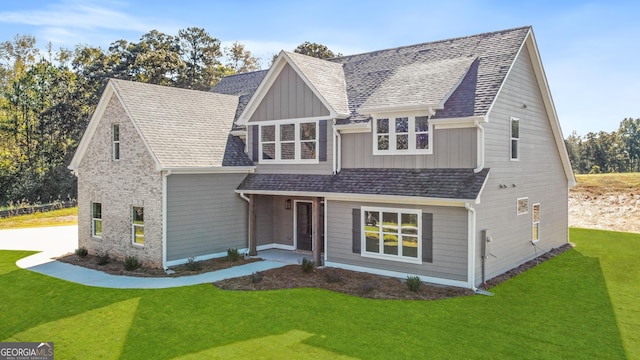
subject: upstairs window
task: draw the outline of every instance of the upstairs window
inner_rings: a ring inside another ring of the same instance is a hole
[[[313,163],[318,162],[318,122],[312,122],[286,123],[276,124],[260,125],[260,133],[259,137],[260,141],[260,162],[264,163],[273,162],[286,162]]]
[[[410,154],[431,153],[430,140],[430,125],[428,116],[395,116],[397,117],[374,118],[374,147],[373,151],[375,155],[398,154]]]
[[[120,150],[119,129],[119,124],[113,124],[112,129],[113,152],[113,160],[119,160],[120,158]]]
[[[140,246],[144,246],[144,207],[138,207],[134,206],[132,209],[132,244]]]
[[[101,238],[102,236],[102,224],[101,207],[101,203],[92,203],[92,236],[96,238]]]
[[[511,160],[519,160],[519,119],[515,118],[511,118],[511,127],[510,148],[510,152]]]

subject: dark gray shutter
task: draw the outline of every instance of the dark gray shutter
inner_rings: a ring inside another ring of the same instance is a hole
[[[327,120],[320,120],[319,123],[319,129],[318,133],[319,137],[319,161],[327,161]]]
[[[251,125],[252,132],[251,130],[252,144],[252,160],[255,162],[259,161],[259,126],[257,125],[253,125],[252,127]]]
[[[422,216],[422,260],[425,262],[433,262],[433,213],[423,213]]]
[[[361,253],[361,210],[358,208],[354,208],[352,211],[352,249],[353,253]]]

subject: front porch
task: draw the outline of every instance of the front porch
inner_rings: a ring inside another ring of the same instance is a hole
[[[258,251],[256,256],[251,256],[257,258],[261,258],[266,261],[272,261],[285,263],[290,264],[301,264],[304,257],[312,261],[314,253],[306,251],[297,251],[277,249],[267,249]]]

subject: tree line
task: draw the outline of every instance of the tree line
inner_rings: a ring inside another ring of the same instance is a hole
[[[574,172],[582,174],[589,173],[640,172],[640,119],[626,118],[620,122],[619,128],[615,131],[609,132],[601,131],[597,133],[590,132],[583,136],[579,136],[574,132],[566,138],[565,142]]]
[[[121,40],[114,41],[107,49],[83,44],[72,50],[63,48],[54,51],[50,43],[42,52],[36,45],[36,37],[29,35],[17,35],[11,40],[0,42],[0,205],[27,203],[31,204],[73,199],[77,196],[76,179],[67,168],[109,78],[115,78],[206,91],[210,89],[224,76],[261,69],[260,61],[238,41],[226,48],[221,47],[220,41],[201,28],[192,27],[179,30],[175,36],[153,30],[145,34],[136,42]],[[321,45],[305,42],[293,51],[325,57],[333,56],[332,52]]]

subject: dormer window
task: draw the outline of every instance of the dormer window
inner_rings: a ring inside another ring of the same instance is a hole
[[[259,137],[260,141],[260,163],[285,162],[314,163],[318,162],[318,121],[310,122],[281,123],[273,124],[261,124]]]
[[[431,130],[429,122],[429,117],[425,115],[406,116],[402,115],[385,117],[375,116],[373,125],[374,143],[373,153],[376,155],[399,154],[428,154],[432,153],[430,142],[430,135]]]

